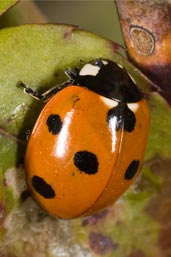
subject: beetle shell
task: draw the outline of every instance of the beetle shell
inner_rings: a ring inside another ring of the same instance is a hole
[[[71,84],[59,92],[46,104],[37,121],[32,132],[28,145],[25,158],[25,165],[27,181],[32,194],[41,207],[46,210],[49,214],[65,219],[91,215],[115,202],[125,191],[137,176],[141,168],[148,135],[149,121],[149,112],[147,104],[143,98],[136,102],[130,103],[123,103],[107,98],[80,86]]]

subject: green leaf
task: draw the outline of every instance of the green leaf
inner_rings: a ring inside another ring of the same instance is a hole
[[[5,12],[10,8],[16,4],[16,3],[20,1],[18,0],[11,0],[9,1],[1,1],[0,4],[0,15],[1,15]]]
[[[149,160],[157,156],[160,156],[160,158],[168,159],[171,158],[171,108],[161,96],[155,93],[152,93],[149,101],[149,105],[151,113],[151,124],[149,137],[148,144],[146,152],[146,160]]]

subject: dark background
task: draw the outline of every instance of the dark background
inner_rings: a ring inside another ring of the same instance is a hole
[[[113,40],[119,43],[123,44],[116,8],[113,0],[100,1],[96,0],[96,1],[91,0],[85,1],[80,0],[76,1],[66,1],[62,0],[46,1],[35,0],[35,2],[46,16],[48,17],[48,21],[54,23],[58,23],[71,24],[76,25],[83,29],[91,31]]]

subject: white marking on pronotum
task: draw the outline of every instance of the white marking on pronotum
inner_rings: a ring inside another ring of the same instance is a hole
[[[103,103],[110,108],[116,107],[118,104],[118,102],[114,100],[110,99],[106,97],[100,96],[102,97],[100,97]]]
[[[127,104],[129,109],[133,111],[134,113],[138,110],[139,106],[139,103],[131,103]]]
[[[108,61],[102,60],[102,63],[105,65],[109,64],[108,63]]]
[[[87,63],[89,64],[85,64],[82,68],[79,73],[80,76],[90,75],[95,76],[97,75],[100,69],[100,67],[94,65]]]

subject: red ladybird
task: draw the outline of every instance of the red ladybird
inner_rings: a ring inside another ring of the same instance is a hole
[[[37,121],[31,134],[27,148],[25,159],[25,166],[28,185],[34,198],[40,205],[44,209],[50,214],[62,218],[74,218],[93,214],[115,202],[125,191],[137,176],[141,168],[148,135],[150,119],[148,105],[142,93],[137,87],[127,71],[116,63],[110,60],[103,60],[100,59],[84,64],[81,69],[72,71],[68,69],[66,72],[70,80],[62,85],[59,91],[59,86],[52,90],[52,92],[58,91],[48,102],[43,109]],[[25,85],[25,91],[44,100],[49,93],[40,96]]]

